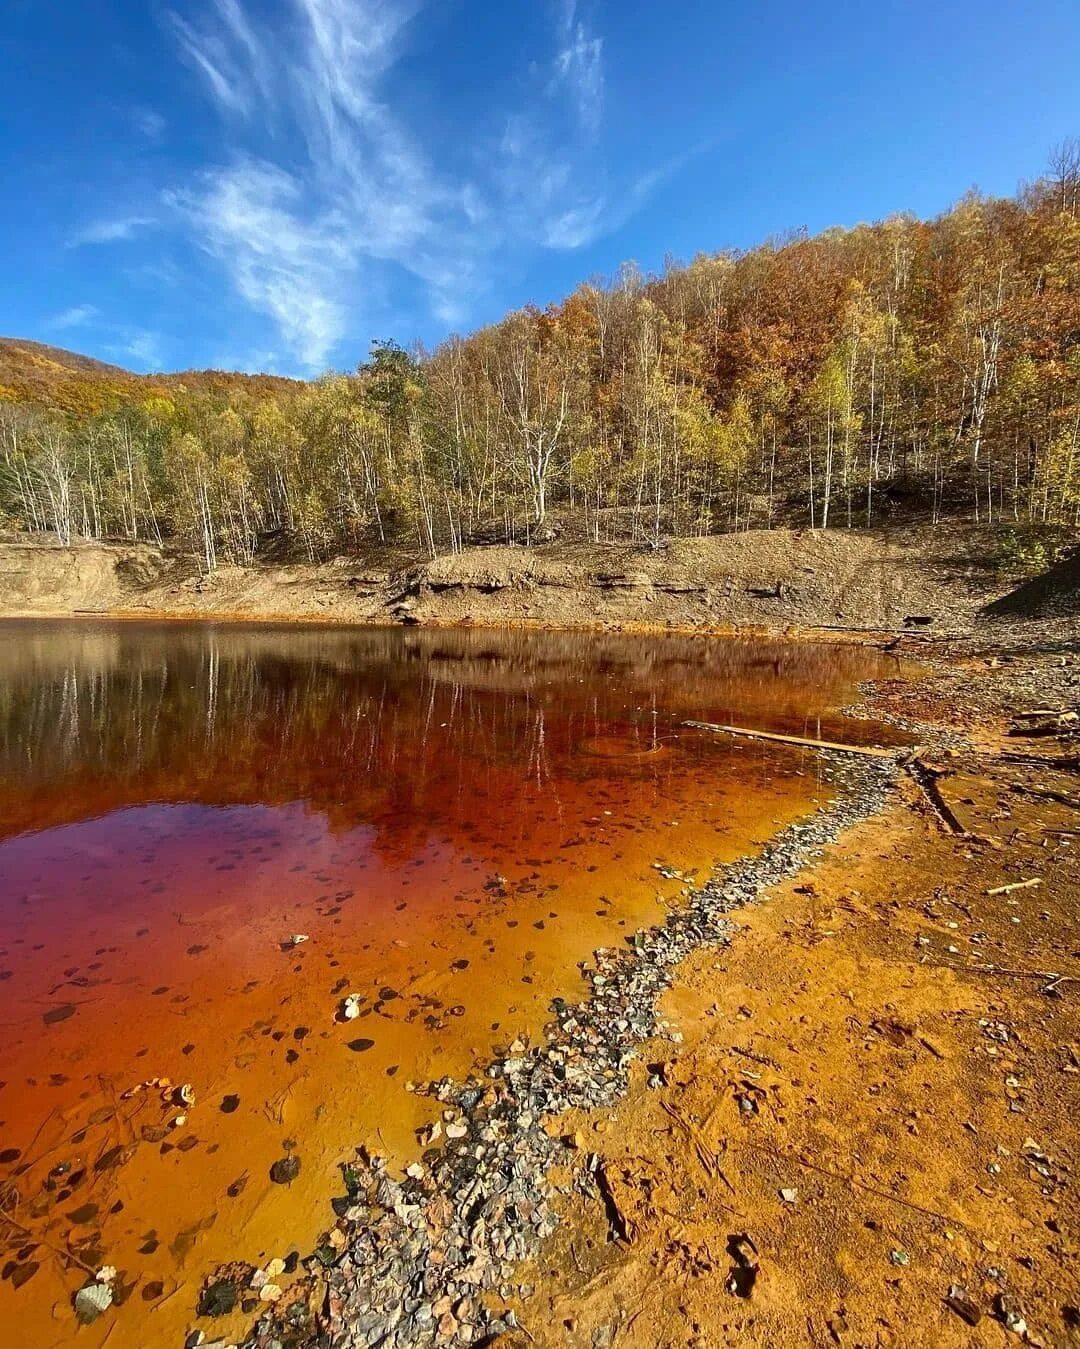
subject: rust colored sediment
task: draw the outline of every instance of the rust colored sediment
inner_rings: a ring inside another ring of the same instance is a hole
[[[761,843],[777,827],[814,808],[816,756],[781,745],[719,743],[678,729],[688,715],[757,717],[767,727],[838,734],[836,713],[860,679],[896,670],[895,661],[851,647],[546,635],[101,623],[22,624],[0,651],[0,887],[6,920],[0,954],[0,1016],[7,1044],[0,1098],[0,1174],[18,1226],[5,1233],[9,1276],[0,1283],[0,1317],[38,1347],[71,1342],[71,1296],[92,1266],[116,1265],[125,1303],[79,1335],[79,1343],[131,1346],[182,1341],[202,1278],[222,1259],[259,1262],[312,1246],[341,1187],[336,1165],[365,1139],[400,1159],[414,1151],[425,1108],[406,1081],[465,1072],[516,1036],[540,1029],[553,996],[578,992],[576,962],[660,916],[686,883],[655,868],[702,872]],[[274,1161],[299,1156],[300,1174],[284,1187],[269,1179]],[[345,994],[360,995],[361,1017],[339,1019]],[[188,1082],[196,1102],[182,1108],[174,1091]],[[875,737],[879,728],[851,722],[852,736]]]

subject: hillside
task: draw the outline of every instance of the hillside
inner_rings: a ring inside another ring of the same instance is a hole
[[[27,404],[83,417],[99,416],[162,391],[200,391],[226,396],[248,388],[265,397],[297,386],[297,381],[271,375],[213,371],[188,371],[164,374],[143,375],[74,351],[22,338],[0,336],[0,403]]]
[[[66,349],[27,339],[0,337],[0,379],[9,384],[21,375],[28,376],[34,371],[40,371],[43,379],[50,375],[76,373],[103,378],[131,377],[131,373],[118,366]]]
[[[779,527],[825,529],[957,519],[1076,531],[1080,510],[1080,192],[1044,178],[1011,200],[969,196],[934,220],[902,216],[749,250],[703,255],[648,279],[629,266],[606,284],[583,284],[559,304],[510,313],[501,322],[424,354],[379,341],[357,372],[306,382],[210,371],[141,377],[53,349],[9,340],[0,352],[0,524],[54,533],[63,543],[77,537],[174,540],[205,572],[270,556],[319,559],[372,547],[436,556],[479,545],[526,546],[554,542],[663,547],[664,540]]]

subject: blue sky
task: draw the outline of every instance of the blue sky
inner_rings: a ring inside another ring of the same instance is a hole
[[[529,301],[544,304],[631,258],[648,271],[700,251],[749,246],[779,232],[877,219],[899,210],[934,215],[971,187],[1006,195],[1043,168],[1049,146],[1080,131],[1080,7],[1075,0],[878,1],[698,0],[113,0],[8,0],[0,38],[1,332],[71,347],[140,370],[214,366],[302,374],[356,366],[374,336],[433,344],[452,330],[467,331]]]

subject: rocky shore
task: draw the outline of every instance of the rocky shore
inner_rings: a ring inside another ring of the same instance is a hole
[[[852,824],[881,808],[893,789],[897,770],[891,762],[823,752],[821,776],[834,795],[814,817],[783,829],[759,854],[724,868],[657,927],[636,933],[622,950],[602,949],[582,972],[590,994],[577,1005],[555,1004],[544,1042],[533,1047],[516,1042],[481,1075],[464,1082],[413,1083],[413,1090],[430,1098],[435,1112],[425,1153],[397,1180],[381,1157],[362,1149],[343,1170],[345,1195],[334,1204],[339,1220],[304,1266],[306,1271],[263,1318],[245,1344],[246,1349],[276,1349],[289,1345],[380,1346],[477,1345],[515,1328],[517,1321],[509,1300],[529,1297],[515,1271],[557,1227],[556,1201],[573,1189],[605,1198],[605,1171],[579,1135],[559,1132],[560,1115],[610,1106],[627,1092],[630,1065],[649,1041],[682,1038],[657,1012],[658,997],[670,986],[675,967],[696,949],[725,944],[732,932],[728,916],[803,867]],[[220,1343],[193,1333],[191,1345]]]

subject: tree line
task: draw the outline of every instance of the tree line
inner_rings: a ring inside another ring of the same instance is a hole
[[[1080,524],[1080,144],[1070,141],[1054,153],[1048,173],[1009,200],[969,195],[931,222],[908,216],[694,259],[649,278],[627,265],[610,281],[584,284],[557,306],[524,309],[467,337],[452,336],[430,353],[379,341],[355,374],[329,374],[310,383],[187,377],[133,383],[73,411],[0,389],[0,521],[59,537],[179,540],[205,568],[250,561],[273,540],[316,558],[375,543],[435,554],[480,542],[535,543],[558,537],[658,545],[664,537],[773,526],[848,527],[908,516]]]

